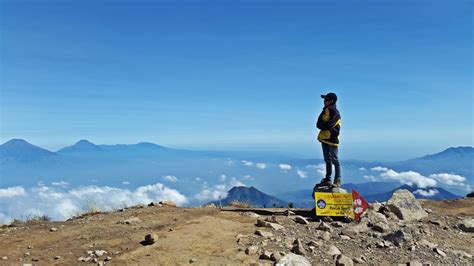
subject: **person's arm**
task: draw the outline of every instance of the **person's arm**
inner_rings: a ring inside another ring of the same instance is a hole
[[[326,122],[322,121],[322,115],[318,118],[317,127],[321,130],[329,130],[335,126],[337,122],[340,118],[340,115],[337,109],[333,109],[332,111],[330,108],[330,117],[329,121]]]
[[[322,120],[322,118],[324,111],[319,115],[316,125],[316,126],[318,129],[323,130],[324,124],[325,124]]]

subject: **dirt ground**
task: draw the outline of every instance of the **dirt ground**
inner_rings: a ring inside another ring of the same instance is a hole
[[[217,208],[181,208],[152,206],[154,207],[135,207],[113,212],[92,214],[62,222],[41,221],[22,223],[0,229],[0,265],[90,265],[93,261],[83,262],[77,259],[81,257],[87,257],[87,251],[104,250],[108,253],[98,259],[102,262],[107,255],[112,259],[104,263],[110,265],[180,265],[192,263],[198,265],[247,265],[257,262],[269,265],[273,262],[258,260],[258,255],[248,256],[237,242],[236,236],[240,234],[253,235],[256,229],[255,224],[257,219],[248,216],[239,211],[221,210]],[[429,201],[421,201],[425,208],[430,208],[436,216],[448,215],[458,217],[472,217],[474,213],[474,199],[465,199],[461,200],[437,202]],[[151,232],[157,235],[156,244],[145,246],[139,243]],[[282,210],[274,209],[254,210],[263,215],[280,214]],[[119,223],[133,217],[137,217],[142,221],[135,224],[127,224]],[[294,210],[303,214],[308,210]],[[54,227],[58,231],[50,231]]]

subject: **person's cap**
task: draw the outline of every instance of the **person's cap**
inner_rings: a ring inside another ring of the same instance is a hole
[[[337,97],[335,93],[329,92],[331,93],[329,93],[325,95],[321,95],[321,98],[329,100],[337,101]]]

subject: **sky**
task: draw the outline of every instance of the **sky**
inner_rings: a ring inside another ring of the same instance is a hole
[[[239,1],[21,1],[1,0],[0,143],[13,138],[20,138],[53,151],[83,139],[99,144],[134,143],[146,141],[177,148],[252,151],[272,151],[310,158],[322,158],[320,145],[315,139],[317,133],[315,122],[322,108],[321,94],[336,92],[339,98],[338,107],[342,116],[340,158],[345,159],[378,160],[400,160],[437,152],[452,146],[473,146],[473,1],[467,1]]]

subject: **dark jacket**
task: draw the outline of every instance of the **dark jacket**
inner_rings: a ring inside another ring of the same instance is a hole
[[[319,116],[316,124],[317,128],[321,130],[318,135],[318,139],[320,142],[328,144],[334,146],[339,146],[339,136],[341,125],[341,117],[339,111],[337,110],[336,103],[327,107],[323,108],[323,110]]]

